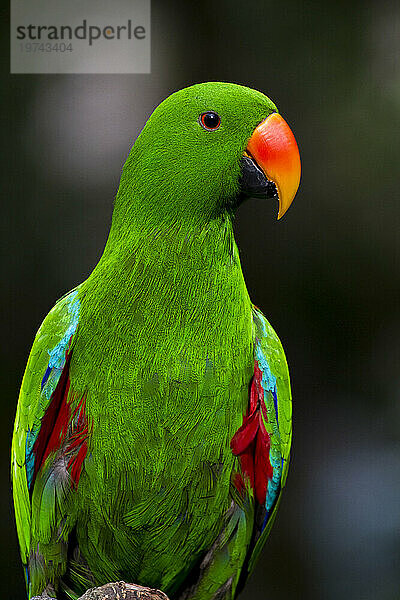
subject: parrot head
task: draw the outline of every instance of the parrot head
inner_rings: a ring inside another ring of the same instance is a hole
[[[166,98],[153,112],[137,139],[125,164],[121,181],[120,193],[125,197],[134,197],[140,210],[155,213],[160,220],[168,216],[177,222],[194,217],[212,219],[224,213],[233,214],[236,207],[247,197],[272,198],[279,202],[278,218],[283,216],[292,202],[300,182],[300,160],[298,148],[292,132],[272,101],[262,93],[237,84],[212,82],[197,84],[181,90]]]

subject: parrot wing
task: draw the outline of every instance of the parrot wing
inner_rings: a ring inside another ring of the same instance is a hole
[[[55,566],[59,560],[56,556],[46,557],[46,545],[57,553],[60,546],[60,509],[73,486],[74,468],[80,468],[76,463],[78,445],[76,436],[82,441],[81,429],[75,433],[75,451],[72,447],[70,435],[68,439],[73,460],[67,473],[64,451],[64,470],[54,460],[60,448],[66,449],[66,435],[71,429],[71,423],[79,421],[80,415],[72,410],[67,401],[69,389],[69,367],[72,340],[79,322],[79,309],[78,290],[76,289],[59,300],[44,320],[35,338],[22,383],[17,410],[12,444],[11,471],[18,538],[28,586],[34,571],[43,571],[43,558],[50,559]]]
[[[292,429],[291,425],[292,407],[289,375],[286,359],[281,343],[274,330],[260,311],[253,306],[253,317],[255,348],[254,373],[250,389],[249,406],[242,425],[233,438],[231,444],[232,452],[239,457],[243,481],[238,484],[244,486],[244,481],[249,481],[254,493],[256,505],[254,530],[241,578],[243,583],[252,570],[274,522],[282,490],[285,484],[288,471]]]

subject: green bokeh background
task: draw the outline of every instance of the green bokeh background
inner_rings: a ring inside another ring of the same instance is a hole
[[[291,126],[300,146],[303,168],[301,188],[289,213],[278,224],[275,205],[252,199],[239,209],[236,230],[243,268],[252,300],[262,309],[283,340],[291,370],[294,399],[294,437],[292,466],[279,517],[254,575],[240,598],[394,600],[400,598],[400,375],[399,251],[400,61],[400,6],[398,2],[251,2],[220,0],[193,3],[152,1],[152,73],[148,75],[9,75],[7,6],[1,13],[3,148],[2,159],[2,261],[1,427],[1,543],[4,550],[0,566],[1,598],[24,599],[24,588],[12,513],[9,476],[9,446],[18,390],[29,350],[39,324],[56,299],[85,278],[98,260],[106,239],[121,166],[137,134],[154,107],[171,92],[192,83],[210,80],[230,81],[256,88],[272,97]]]

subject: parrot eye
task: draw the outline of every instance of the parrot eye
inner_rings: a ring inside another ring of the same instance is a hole
[[[221,123],[221,119],[219,115],[215,112],[211,111],[208,111],[201,114],[199,118],[199,121],[203,128],[210,131],[218,129]]]

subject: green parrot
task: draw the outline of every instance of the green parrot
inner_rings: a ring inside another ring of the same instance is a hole
[[[121,580],[162,590],[173,600],[226,600],[236,598],[253,567],[273,523],[288,470],[291,435],[291,396],[287,364],[280,340],[264,316],[249,299],[233,234],[233,219],[237,206],[248,196],[279,200],[279,218],[290,206],[300,181],[300,157],[294,136],[272,101],[260,92],[236,84],[212,82],[194,85],[172,94],[155,109],[134,144],[123,168],[108,240],[100,260],[87,280],[59,300],[44,320],[33,343],[20,392],[12,446],[12,475],[16,523],[29,598],[46,594],[59,598],[78,598],[86,589]]]

